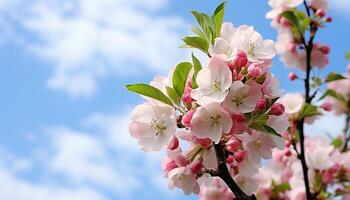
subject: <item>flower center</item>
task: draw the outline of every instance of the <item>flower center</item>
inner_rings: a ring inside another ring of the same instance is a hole
[[[231,101],[231,103],[233,103],[237,106],[241,105],[245,101],[246,95],[238,95],[234,97]]]
[[[254,56],[254,52],[256,48],[256,44],[252,43],[254,42],[249,42],[248,47],[247,53],[252,56]]]
[[[232,52],[232,50],[228,47],[221,49],[221,53],[227,55],[227,56],[231,56]]]
[[[151,126],[154,131],[155,131],[157,137],[159,134],[163,134],[163,133],[167,128],[168,127],[164,126],[164,122],[161,122],[155,119],[152,119]]]
[[[220,92],[221,90],[221,82],[217,81],[211,81],[211,87],[214,91],[215,92]]]
[[[221,117],[219,114],[214,114],[216,115],[212,115],[208,118],[208,122],[210,126],[210,127],[214,127],[220,124],[220,121],[219,121]]]

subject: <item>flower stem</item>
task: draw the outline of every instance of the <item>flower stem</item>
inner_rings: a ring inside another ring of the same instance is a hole
[[[235,196],[237,200],[256,200],[256,198],[254,194],[253,194],[250,196],[249,196],[242,191],[242,190],[233,179],[229,172],[226,164],[224,150],[221,144],[220,143],[218,144],[214,144],[215,151],[216,153],[218,168],[215,174],[216,175],[222,179],[227,185],[233,193]]]

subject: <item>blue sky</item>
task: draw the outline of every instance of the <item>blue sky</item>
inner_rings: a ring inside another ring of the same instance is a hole
[[[133,106],[142,102],[141,98],[125,91],[124,85],[128,83],[141,82],[149,82],[155,74],[166,74],[169,67],[189,57],[190,52],[176,47],[181,45],[180,39],[188,34],[190,26],[194,22],[188,10],[211,12],[220,1],[186,0],[64,0],[0,0],[0,172],[0,199],[9,200],[22,200],[26,199],[41,200],[51,199],[58,200],[88,200],[169,199],[197,199],[193,197],[183,197],[180,191],[168,191],[160,171],[161,153],[146,154],[138,150],[134,140],[129,137],[127,130],[129,114]],[[344,0],[333,0],[329,14],[335,19],[318,36],[317,40],[331,45],[331,63],[326,71],[338,71],[343,72],[347,63],[344,58],[344,54],[350,47],[348,36],[350,35],[350,5]],[[269,9],[267,2],[259,0],[241,1],[228,0],[225,19],[237,25],[244,24],[252,25],[266,38],[274,39],[277,35],[264,15]],[[280,78],[282,88],[288,91],[297,91],[301,86],[287,80],[288,72],[276,57],[272,70]],[[323,131],[328,127],[321,123],[309,132]]]

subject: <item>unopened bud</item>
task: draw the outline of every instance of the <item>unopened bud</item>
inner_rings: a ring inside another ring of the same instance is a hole
[[[327,54],[329,54],[330,50],[330,47],[325,45],[320,47],[319,48],[319,49],[322,53]]]
[[[290,72],[288,75],[288,78],[292,81],[296,80],[298,77],[297,76],[294,72]]]
[[[194,160],[190,165],[190,169],[194,175],[195,174],[196,174],[201,171],[201,170],[203,166],[203,165],[202,161],[197,159],[198,160]]]
[[[327,17],[325,21],[328,22],[332,22],[332,17]]]
[[[325,12],[321,9],[317,9],[316,13],[315,14],[320,17],[324,17],[325,16]]]
[[[262,71],[261,67],[258,66],[260,65],[255,64],[251,64],[248,68],[248,75],[252,77],[256,78],[262,75]]]
[[[247,56],[245,52],[240,50],[239,50],[236,55],[235,59],[234,60],[234,66],[238,68],[241,68],[246,66],[248,62]]]
[[[226,149],[231,152],[235,152],[238,151],[241,145],[241,143],[238,139],[234,138],[231,138],[226,144]]]
[[[168,147],[170,150],[174,150],[178,148],[179,146],[179,141],[177,137],[175,135],[170,142],[168,146]]]
[[[333,106],[332,103],[327,101],[328,102],[324,102],[320,107],[324,110],[327,111],[332,111]]]
[[[266,99],[261,99],[257,101],[256,105],[256,109],[260,111],[265,109],[267,104]]]
[[[182,120],[182,124],[187,127],[190,127],[191,125],[190,123],[192,119],[193,115],[195,112],[195,110],[191,110],[189,111],[183,116]]]
[[[245,152],[243,151],[238,151],[234,153],[234,157],[237,162],[242,162],[243,161],[245,156]]]
[[[279,116],[282,114],[283,114],[284,110],[285,109],[283,105],[279,103],[275,103],[274,106],[273,104],[269,113],[272,115]]]

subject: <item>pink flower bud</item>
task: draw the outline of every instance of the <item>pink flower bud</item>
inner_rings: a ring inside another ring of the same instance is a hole
[[[285,168],[282,173],[282,181],[284,182],[288,182],[289,180],[293,175],[293,171],[289,168]]]
[[[207,138],[200,138],[194,137],[194,142],[200,145],[204,148],[207,148],[211,146],[212,144],[212,143],[211,139]]]
[[[188,161],[185,156],[184,156],[181,154],[177,156],[175,160],[176,165],[179,166],[186,166],[188,162]]]
[[[289,148],[290,147],[292,143],[291,140],[285,140],[285,147]]]
[[[230,164],[233,163],[234,159],[235,160],[233,155],[229,155],[226,159],[226,163]]]
[[[325,21],[328,22],[332,22],[332,17],[327,17]]]
[[[282,114],[283,114],[284,110],[285,109],[283,105],[279,103],[275,103],[274,106],[273,104],[269,113],[272,115],[279,116]]]
[[[186,87],[183,94],[182,99],[182,100],[184,103],[188,103],[188,104],[192,103],[193,99],[192,100],[191,94],[192,88],[190,87]]]
[[[324,110],[327,111],[332,111],[333,106],[332,103],[327,101],[328,102],[324,102],[320,107]]]
[[[322,173],[322,182],[325,184],[329,184],[333,182],[334,178],[333,174],[328,171],[324,171],[326,172]]]
[[[170,142],[168,146],[168,147],[170,150],[174,150],[178,148],[179,146],[179,141],[177,137],[175,135]]]
[[[234,60],[234,66],[238,68],[241,68],[247,65],[248,61],[246,53],[243,51],[239,50]]]
[[[266,99],[261,99],[257,101],[256,105],[256,109],[260,111],[265,109],[266,107],[266,103],[267,105]]]
[[[165,171],[169,172],[173,169],[177,168],[178,167],[173,159],[172,161],[171,161],[166,164]]]
[[[292,155],[292,153],[289,148],[285,148],[283,154],[284,152],[284,155],[288,157]]]
[[[281,24],[285,27],[290,27],[291,25],[291,23],[289,22],[290,21],[285,18],[283,16],[281,19]]]
[[[237,162],[242,162],[243,161],[245,156],[245,152],[243,151],[238,151],[234,153],[234,157]]]
[[[233,70],[234,66],[234,61],[230,61],[228,62],[227,63],[227,64],[230,70]]]
[[[329,54],[330,50],[330,47],[325,45],[321,45],[323,46],[319,47],[319,49],[322,53],[327,54]]]
[[[262,70],[259,66],[258,64],[251,64],[248,68],[248,75],[252,77],[256,78],[262,75]]]
[[[321,9],[317,9],[316,13],[315,14],[320,17],[324,17],[325,16],[325,12]]]
[[[182,124],[186,127],[190,127],[191,125],[190,123],[192,119],[193,115],[195,112],[195,110],[191,110],[189,111],[183,116],[182,120]]]
[[[334,174],[338,173],[341,168],[341,166],[337,163],[333,165],[329,170],[330,173]]]
[[[233,137],[233,138],[230,139],[226,144],[226,149],[231,152],[235,152],[238,151],[241,145],[241,143],[238,139]]]
[[[298,77],[297,76],[294,72],[290,72],[288,75],[288,78],[292,81],[296,80]]]
[[[202,161],[197,159],[198,160],[195,160],[191,163],[189,167],[193,174],[198,174],[196,173],[200,172],[203,167],[203,165]]]

